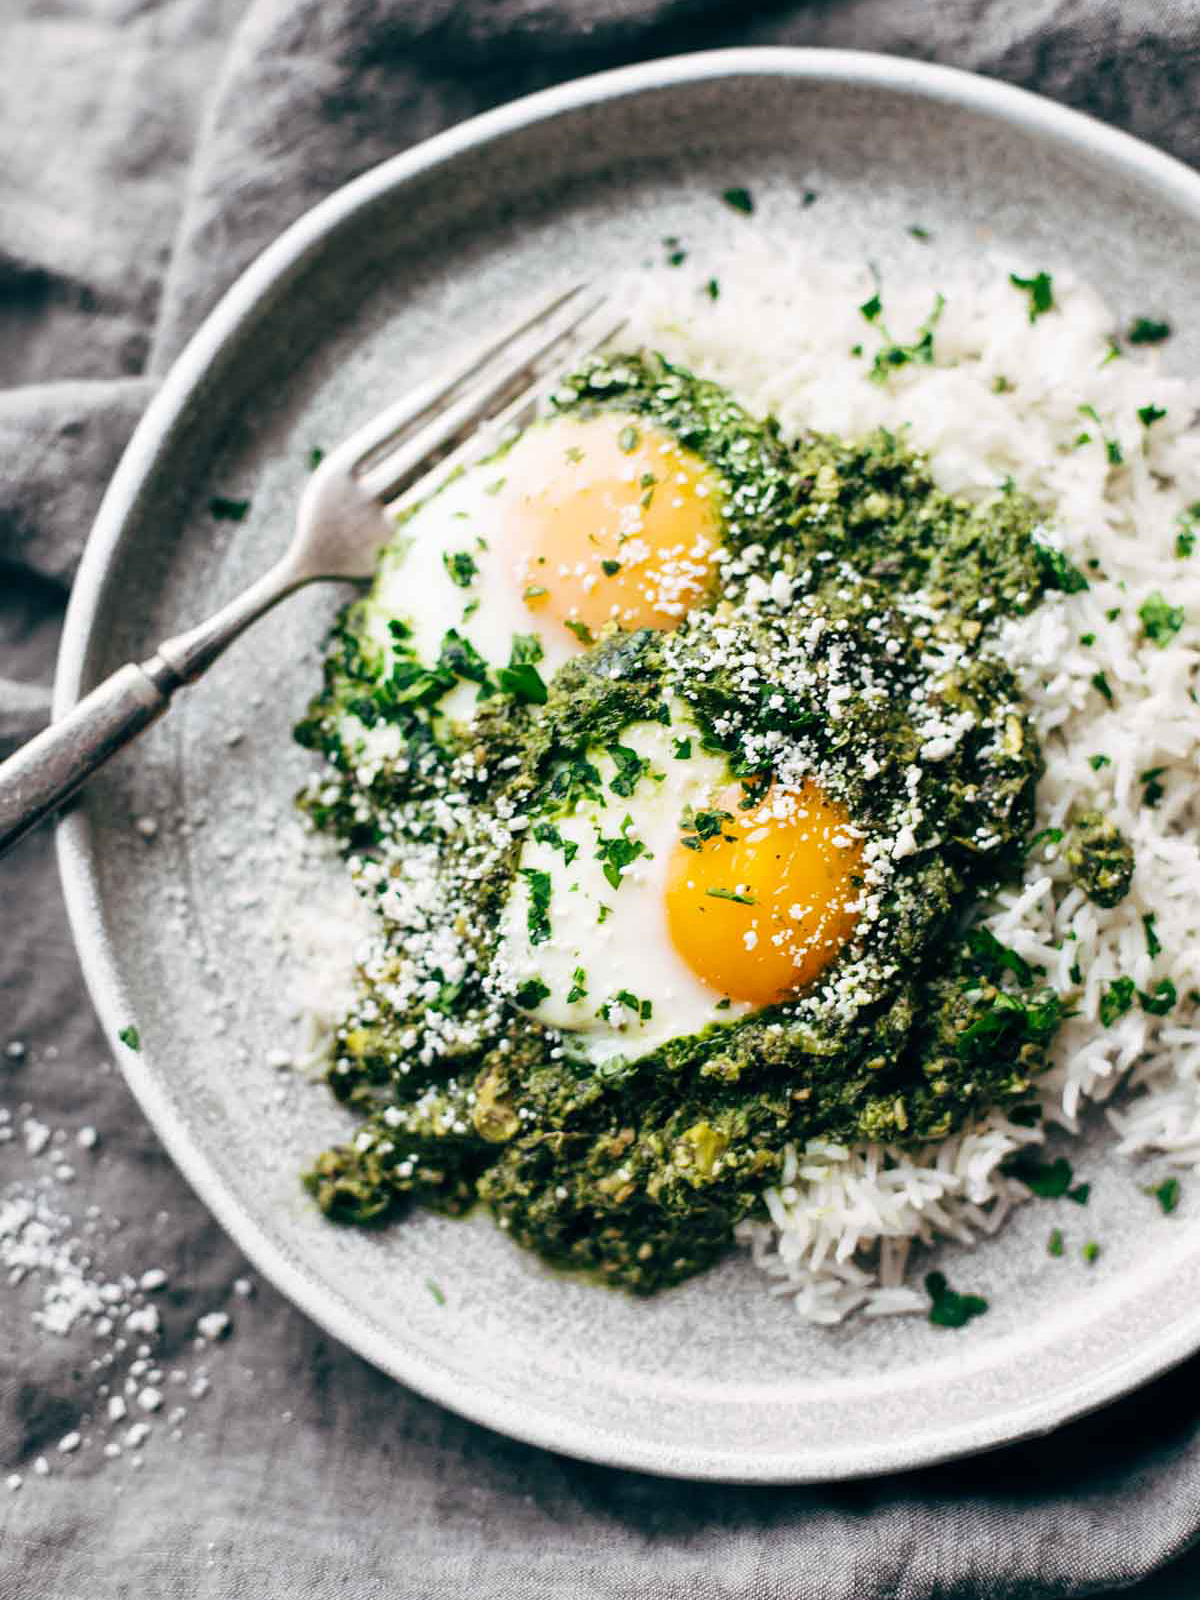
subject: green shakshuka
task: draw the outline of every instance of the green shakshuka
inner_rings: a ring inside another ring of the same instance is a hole
[[[370,595],[344,612],[333,633],[322,688],[298,734],[326,760],[300,800],[312,824],[335,835],[378,920],[352,1009],[335,1032],[328,1083],[363,1120],[347,1144],[318,1155],[306,1180],[323,1211],[346,1222],[381,1222],[414,1201],[455,1213],[482,1201],[511,1237],[552,1261],[646,1293],[703,1270],[730,1247],[737,1222],[759,1213],[789,1150],[815,1137],[924,1146],[1029,1093],[1062,1016],[1060,998],[972,919],[986,894],[1019,875],[1032,828],[1042,754],[1011,674],[993,646],[997,626],[1082,579],[1047,541],[1033,505],[1007,489],[978,504],[939,491],[919,454],[883,430],[854,443],[816,434],[788,440],[717,386],[647,353],[599,357],[564,382],[545,415],[502,453],[453,480],[399,525]]]

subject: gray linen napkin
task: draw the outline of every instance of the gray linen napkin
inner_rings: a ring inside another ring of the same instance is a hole
[[[816,1490],[747,1490],[678,1484],[576,1463],[502,1439],[412,1395],[330,1341],[249,1271],[159,1148],[111,1065],[82,987],[43,829],[0,869],[0,1600],[324,1596],[786,1600],[1076,1596],[1126,1585],[1187,1548],[1200,1530],[1200,1443],[1195,1364],[1048,1440],[908,1477]],[[404,146],[497,102],[582,72],[671,52],[734,43],[822,44],[890,50],[988,71],[1096,112],[1194,162],[1200,161],[1200,19],[1190,3],[1069,0],[876,0],[748,6],[709,0],[237,0],[7,0],[0,18],[0,753],[41,725],[64,600],[99,495],[158,377],[231,279],[291,220],[338,184]],[[92,1293],[114,1309],[105,1336],[53,1325]],[[1192,1561],[1174,1585],[1154,1579],[1146,1597],[1198,1591]]]

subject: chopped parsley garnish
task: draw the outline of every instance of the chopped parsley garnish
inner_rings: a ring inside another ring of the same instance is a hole
[[[475,560],[469,552],[462,551],[453,553],[443,552],[443,563],[448,575],[453,583],[460,588],[468,588],[477,575],[478,570]]]
[[[247,500],[237,500],[215,495],[209,502],[209,512],[216,519],[242,523],[250,508],[251,502]]]
[[[611,914],[612,910],[610,906],[601,903],[598,906],[597,924],[603,924]]]
[[[1100,1245],[1095,1241],[1088,1241],[1082,1248],[1082,1256],[1084,1261],[1089,1265],[1093,1265],[1100,1255]]]
[[[927,229],[919,225],[910,225],[907,231],[914,239],[923,242],[927,242],[933,237]]]
[[[1015,951],[1001,943],[986,927],[978,927],[968,931],[967,940],[971,953],[989,975],[997,976],[1006,971],[1012,973],[1020,987],[1029,988],[1033,981],[1033,971],[1029,964]],[[1046,830],[1056,832],[1061,839],[1061,830]]]
[[[602,787],[599,771],[584,757],[577,757],[564,762],[552,778],[548,791],[548,799],[553,807],[562,807],[572,812],[581,800],[598,801],[602,799]]]
[[[506,477],[501,477],[484,487],[484,492],[490,496],[495,496],[502,490],[506,482]]]
[[[1180,1181],[1174,1177],[1168,1177],[1159,1184],[1147,1186],[1143,1192],[1156,1199],[1164,1215],[1169,1215],[1177,1208],[1181,1195]]]
[[[715,1003],[714,1009],[719,1011],[730,1010],[732,1002],[728,996]]]
[[[738,891],[720,887],[710,887],[704,891],[707,896],[733,902],[744,905],[753,905],[757,903],[753,896]]]
[[[517,1005],[523,1009],[531,1010],[536,1008],[551,992],[550,988],[540,978],[534,977],[521,984],[515,992],[514,998]]]
[[[1159,780],[1168,769],[1164,766],[1144,770],[1139,776],[1139,780],[1143,786],[1143,802],[1147,807],[1152,809],[1156,807],[1165,794],[1165,788]]]
[[[1175,546],[1175,555],[1181,559],[1191,556],[1195,549],[1198,535],[1200,531],[1200,502],[1197,502],[1178,515],[1176,524],[1178,530]]]
[[[531,944],[547,942],[551,934],[549,911],[551,892],[551,877],[549,873],[538,869],[523,868],[519,871],[529,884],[529,905],[527,917],[527,927]]]
[[[512,653],[509,657],[509,667],[525,666],[526,662],[542,661],[542,643],[537,634],[513,634],[512,639]]]
[[[1183,625],[1185,618],[1184,609],[1170,605],[1160,591],[1154,591],[1139,608],[1138,613],[1146,637],[1164,649]]]
[[[1094,633],[1090,632],[1086,632],[1080,635],[1080,643],[1086,647],[1094,646],[1096,637]]]
[[[1101,438],[1104,442],[1107,459],[1111,465],[1122,465],[1123,457],[1119,442],[1115,437],[1111,437],[1104,431],[1102,421],[1096,409],[1091,404],[1083,404],[1078,407],[1080,414],[1088,417],[1097,424],[1101,431]],[[1091,437],[1082,435],[1075,443],[1087,442]]]
[[[802,200],[802,208],[807,208],[814,204],[818,198],[818,192],[810,190],[806,190],[803,195]]]
[[[667,236],[662,241],[666,256],[667,264],[673,267],[681,265],[687,258],[687,251],[680,246],[680,240],[675,236]]]
[[[694,850],[701,850],[703,842],[721,835],[724,824],[732,819],[732,814],[724,810],[714,809],[695,811],[689,809],[684,812],[680,826],[684,836],[681,841],[685,847]]]
[[[1047,588],[1071,594],[1088,590],[1090,586],[1086,577],[1061,551],[1040,541],[1035,541],[1035,549],[1042,567]]]
[[[509,665],[500,669],[497,674],[497,682],[501,691],[527,703],[545,704],[548,696],[547,687],[535,665],[543,657],[543,647],[535,634],[517,634],[513,636]]]
[[[584,968],[576,966],[572,975],[572,985],[566,997],[568,1004],[573,1004],[587,995],[586,974]]]
[[[1141,1008],[1146,1014],[1159,1016],[1165,1015],[1171,1011],[1177,1002],[1177,989],[1170,979],[1164,978],[1158,982],[1150,993],[1139,991],[1139,1001]]]
[[[1139,316],[1133,322],[1127,335],[1129,343],[1135,345],[1152,344],[1162,342],[1170,335],[1171,329],[1168,323]]]
[[[1009,1121],[1019,1126],[1028,1127],[1034,1127],[1042,1118],[1042,1108],[1037,1102],[1013,1106],[1007,1113]]]
[[[564,625],[584,646],[589,646],[595,642],[594,637],[589,626],[581,621],[574,619],[564,619]]]
[[[618,435],[618,446],[622,452],[628,454],[636,450],[640,441],[640,435],[638,429],[632,425],[625,425]]]
[[[324,450],[320,447],[313,447],[310,451],[308,457],[308,465],[310,470],[314,470],[320,465],[324,458],[325,454]]]
[[[1106,675],[1103,671],[1099,671],[1092,676],[1090,681],[1092,685],[1102,696],[1110,706],[1115,702],[1112,690],[1108,682]]]
[[[443,642],[443,649],[437,666],[431,669],[423,666],[411,656],[398,656],[388,679],[377,692],[377,698],[385,704],[394,706],[431,704],[452,688],[457,680],[457,676],[447,657],[447,643],[452,633],[457,641],[458,635],[451,629]],[[482,690],[486,676],[485,668],[479,681]]]
[[[1057,994],[1049,993],[1035,1004],[1027,1004],[1008,992],[1001,992],[996,995],[992,1005],[959,1033],[955,1048],[960,1059],[967,1062],[986,1058],[1001,1047],[1021,1038],[1042,1044],[1054,1035],[1062,1018],[1062,1004]]]
[[[538,842],[546,843],[562,851],[565,865],[569,866],[579,851],[579,844],[573,840],[564,840],[557,826],[550,822],[543,822],[535,825],[532,831],[534,839]]]
[[[1043,314],[1051,310],[1054,306],[1052,276],[1042,271],[1033,276],[1024,278],[1014,273],[1010,275],[1010,281],[1014,287],[1027,293],[1029,297],[1029,320],[1032,324]]]
[[[494,691],[487,674],[487,663],[470,642],[458,634],[457,630],[451,629],[444,635],[437,665],[432,675],[435,681],[433,687],[426,687],[425,694],[435,699],[458,678],[479,685],[479,699],[488,698]],[[419,664],[409,658],[409,665],[421,671]],[[394,678],[402,663],[398,661],[393,673]]]
[[[1162,946],[1155,930],[1156,916],[1155,912],[1143,915],[1142,920],[1146,941],[1148,954],[1153,959],[1161,952]]]
[[[896,340],[882,319],[882,307],[878,294],[859,308],[868,321],[877,322],[885,341],[875,353],[869,377],[872,381],[885,382],[893,369],[911,363],[932,364],[934,358],[933,335],[945,305],[944,297],[939,293],[935,298],[933,310],[919,328],[915,340],[909,344],[903,344]]]
[[[1047,1246],[1048,1253],[1054,1257],[1062,1257],[1064,1253],[1064,1236],[1061,1229],[1055,1228],[1050,1233]]]
[[[931,1301],[929,1320],[933,1325],[950,1328],[964,1327],[975,1316],[985,1313],[989,1309],[987,1300],[975,1294],[961,1294],[950,1288],[944,1275],[940,1272],[930,1272],[925,1279],[925,1286]]]
[[[674,755],[676,759],[685,760],[690,758],[692,754],[692,742],[690,737],[682,737],[674,739]]]
[[[621,569],[621,562],[611,559],[604,559],[601,563],[602,571],[608,576],[615,576]]]
[[[1101,1022],[1106,1028],[1131,1009],[1136,992],[1133,980],[1127,977],[1114,979],[1099,999],[1099,1016]]]
[[[1148,404],[1137,409],[1137,414],[1144,427],[1149,427],[1166,416],[1167,412],[1165,408],[1161,408],[1153,404]]]
[[[611,1006],[619,1004],[631,1011],[643,1021],[649,1020],[652,1016],[653,1006],[651,1000],[641,1000],[627,989],[620,989],[611,1001],[606,1002],[597,1012],[597,1017],[606,1018]]]
[[[433,1280],[428,1277],[425,1281],[425,1286],[437,1305],[442,1306],[446,1305],[446,1298],[442,1288]]]
[[[608,747],[608,754],[612,758],[618,769],[609,786],[614,793],[624,798],[633,797],[637,783],[649,768],[651,762],[629,747],[615,744]]]
[[[585,453],[581,447],[573,445],[565,449],[565,456],[568,462],[575,464],[582,462]]]
[[[645,853],[645,844],[640,840],[631,840],[628,836],[628,831],[633,825],[633,817],[626,815],[617,836],[610,838],[599,836],[595,855],[603,864],[602,870],[606,879],[615,890],[620,887],[623,873],[633,862]]]
[[[705,291],[711,300],[715,301],[719,298],[720,292],[719,281],[715,278],[710,278],[705,285]]]
[[[743,187],[733,187],[723,191],[722,198],[731,208],[747,216],[754,212],[754,201],[751,192]]]
[[[1024,1150],[1005,1162],[1002,1170],[1026,1185],[1034,1194],[1042,1198],[1067,1198],[1081,1205],[1086,1204],[1090,1194],[1090,1183],[1073,1184],[1073,1168],[1065,1158],[1059,1157],[1049,1163],[1042,1161],[1030,1151]]]
[[[1111,759],[1107,754],[1101,753],[1096,753],[1089,757],[1089,764],[1093,770],[1098,771],[1112,764]]]
[[[140,1051],[140,1034],[138,1028],[133,1025],[128,1025],[119,1031],[118,1035],[119,1041],[135,1052]]]
[[[529,584],[524,588],[522,598],[527,602],[544,597],[548,594],[548,590],[543,586],[535,584]]]

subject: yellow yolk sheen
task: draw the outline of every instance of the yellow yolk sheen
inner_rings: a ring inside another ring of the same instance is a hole
[[[526,435],[520,443],[520,476],[505,504],[504,546],[522,578],[524,602],[535,620],[553,619],[577,633],[580,624],[593,634],[611,620],[626,632],[642,628],[673,629],[712,589],[720,537],[720,483],[712,469],[670,437],[622,413],[603,413],[589,418],[563,417]]]
[[[729,813],[718,836],[698,841],[698,850],[677,843],[671,859],[666,890],[667,923],[675,949],[697,975],[724,995],[759,1006],[773,1004],[814,981],[849,939],[857,920],[862,868],[862,843],[849,832],[849,816],[810,780],[796,793],[773,788],[749,810],[738,809],[745,796],[741,786],[730,787],[715,799],[712,808]]]

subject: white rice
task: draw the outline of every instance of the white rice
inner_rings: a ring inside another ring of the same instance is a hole
[[[812,428],[854,439],[883,424],[928,453],[936,481],[952,493],[983,494],[1009,476],[1045,510],[1048,535],[1084,572],[1094,559],[1102,573],[1085,593],[1051,596],[1029,617],[1007,625],[1001,648],[1017,672],[1043,744],[1048,769],[1039,789],[1038,828],[1061,827],[1073,802],[1096,803],[1133,842],[1137,866],[1131,893],[1111,911],[1092,904],[1075,888],[1052,846],[1033,851],[1024,884],[1000,894],[987,925],[1066,993],[1075,961],[1084,980],[1039,1091],[1045,1118],[1073,1131],[1082,1102],[1123,1093],[1108,1113],[1123,1153],[1159,1151],[1181,1166],[1200,1162],[1200,1008],[1187,997],[1200,987],[1200,710],[1191,695],[1200,659],[1200,544],[1190,561],[1176,557],[1177,517],[1200,497],[1200,436],[1191,425],[1200,404],[1200,385],[1162,374],[1157,349],[1132,350],[1108,360],[1115,320],[1097,294],[1057,263],[989,260],[973,274],[878,285],[870,272],[775,255],[750,228],[736,262],[718,268],[719,299],[704,292],[711,268],[647,275],[631,291],[632,321],[623,335],[726,385],[751,411],[778,415],[786,434]],[[816,1141],[790,1155],[782,1184],[766,1196],[771,1221],[741,1225],[754,1259],[808,1320],[833,1324],[857,1308],[874,1315],[924,1310],[928,1299],[904,1283],[911,1244],[944,1235],[966,1242],[996,1230],[1027,1189],[1000,1169],[1014,1149],[1044,1137],[993,1112],[980,1126],[917,1154],[871,1145],[849,1149]],[[943,294],[932,365],[908,364],[879,384],[867,376],[882,334],[858,309],[878,288],[892,336],[908,343]],[[1134,1007],[1108,1028],[1099,1023],[1099,997],[1120,976],[1149,991],[1164,978],[1174,982],[1180,1002],[1163,1018]],[[1185,624],[1164,649],[1144,638],[1137,608],[1155,590],[1186,612]],[[1031,323],[1028,297],[1008,279],[1051,269],[1055,307]],[[1140,773],[1160,767],[1165,794],[1155,809],[1144,804]],[[1152,960],[1142,918],[1152,912],[1162,949]],[[1101,432],[1119,443],[1123,465],[1110,466]],[[1167,412],[1149,428],[1137,416],[1149,404]],[[1101,671],[1113,691],[1111,708],[1092,685]],[[1111,764],[1094,771],[1088,758],[1101,752]]]

